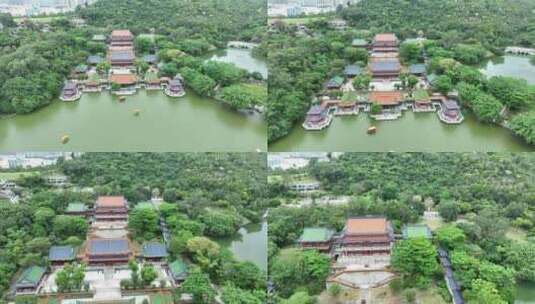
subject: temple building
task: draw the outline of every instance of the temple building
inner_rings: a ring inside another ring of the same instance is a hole
[[[402,92],[398,91],[370,91],[368,98],[370,102],[380,105],[383,109],[388,108],[392,108],[400,105],[403,100],[403,96]]]
[[[344,71],[344,76],[347,78],[352,78],[358,76],[362,74],[362,68],[359,66],[355,64],[351,64],[353,65],[349,65],[345,66]]]
[[[112,66],[113,67],[130,67],[134,65],[135,55],[133,49],[114,48],[110,48],[108,54],[108,60]]]
[[[339,76],[335,76],[330,79],[329,79],[325,85],[327,90],[337,90],[341,88],[344,82],[344,78]]]
[[[128,30],[115,30],[111,32],[110,45],[113,46],[117,46],[124,47],[122,46],[134,47],[133,43],[134,37],[132,33]]]
[[[177,76],[168,82],[168,84],[164,92],[167,96],[174,97],[181,97],[185,95],[184,83],[183,78],[179,75],[177,75]]]
[[[108,239],[90,238],[87,242],[84,261],[91,265],[102,265],[125,264],[132,258],[132,253],[128,239],[124,238]]]
[[[390,59],[385,59],[371,60],[369,64],[369,71],[373,78],[379,78],[383,79],[388,78],[395,78],[399,77],[402,67],[398,58],[392,58]]]
[[[38,266],[32,266],[25,269],[15,284],[15,291],[17,295],[31,294],[35,294],[38,290],[37,290],[39,286],[43,280],[46,272],[46,268]]]
[[[312,107],[307,113],[305,121],[303,125],[304,128],[310,130],[320,130],[326,127],[330,124],[331,118],[328,114],[327,109],[321,106],[317,105]]]
[[[73,101],[79,99],[81,96],[80,92],[77,87],[76,83],[72,81],[67,81],[64,86],[61,94],[60,99],[63,101]]]
[[[88,214],[88,210],[87,206],[83,203],[69,203],[66,210],[65,209],[65,214],[69,215],[82,216],[87,216]]]
[[[394,241],[394,237],[393,230],[389,221],[383,217],[362,217],[360,218],[351,218],[346,221],[345,227],[340,236],[336,241],[335,256],[377,255],[389,255],[391,251]]]
[[[330,253],[332,244],[332,238],[334,234],[334,231],[326,228],[305,228],[298,241],[299,246],[303,249],[314,249],[319,251],[323,253]]]
[[[167,249],[165,245],[161,243],[155,242],[151,242],[143,245],[142,252],[142,257],[147,261],[160,262],[164,260],[168,257]]]
[[[357,39],[353,39],[352,43],[352,47],[356,48],[369,49],[370,45],[370,44],[367,40],[363,39],[355,38]]]
[[[174,281],[177,285],[181,284],[187,278],[188,272],[187,266],[183,260],[179,258],[170,264],[169,265],[169,269],[172,277]]]
[[[127,87],[128,86],[132,86],[136,84],[138,79],[136,75],[131,73],[113,73],[112,75],[111,73],[109,80],[112,84],[116,84],[118,85]]]
[[[127,212],[127,203],[126,199],[122,196],[100,196],[97,200],[95,205],[95,209],[94,216],[97,221],[126,221],[128,216]]]
[[[52,246],[49,251],[49,255],[48,259],[52,265],[57,266],[61,266],[65,264],[66,263],[70,263],[74,261],[76,257],[76,253],[74,248],[71,246]]]
[[[383,33],[381,34],[377,34],[374,38],[372,44],[372,48],[373,52],[397,52],[399,48],[399,41],[396,35],[392,33]]]

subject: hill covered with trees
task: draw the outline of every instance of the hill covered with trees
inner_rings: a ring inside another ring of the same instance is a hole
[[[304,257],[284,247],[293,246],[305,227],[325,227],[341,231],[347,218],[352,216],[383,215],[392,221],[394,230],[399,234],[404,224],[422,222],[423,212],[427,210],[438,211],[444,221],[434,229],[434,239],[432,244],[425,242],[399,242],[394,250],[392,266],[400,275],[401,281],[395,281],[390,287],[395,290],[417,288],[427,288],[433,279],[443,289],[442,274],[431,262],[429,268],[410,268],[409,265],[419,265],[416,260],[424,257],[405,253],[410,252],[425,253],[425,260],[429,262],[435,261],[430,248],[444,247],[450,252],[453,270],[468,303],[512,303],[515,296],[515,284],[519,282],[535,282],[533,263],[535,259],[535,157],[529,154],[441,153],[348,153],[330,162],[314,162],[302,170],[320,181],[324,195],[346,195],[351,198],[346,205],[328,206],[316,203],[300,208],[285,207],[296,195],[276,180],[269,185],[273,203],[282,206],[269,212],[270,269],[276,288],[283,298],[304,290],[310,295],[318,294],[324,287],[325,274],[304,280],[285,263],[289,256],[297,255],[310,263],[310,269],[325,269],[320,258]],[[446,300],[448,296],[444,288],[443,293]]]

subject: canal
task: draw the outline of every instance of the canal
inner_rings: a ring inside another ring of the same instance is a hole
[[[531,146],[508,130],[498,126],[479,123],[472,114],[465,112],[465,121],[460,125],[449,126],[441,123],[435,113],[414,113],[407,111],[400,120],[377,122],[360,113],[358,117],[335,117],[330,127],[322,131],[305,131],[300,125],[296,125],[289,135],[269,145],[269,151],[347,151],[362,152],[409,151],[436,152],[507,151],[515,152],[522,151],[535,151],[535,146]],[[481,70],[488,77],[500,75],[526,79],[530,84],[535,84],[535,66],[531,65],[528,57],[510,56],[508,55],[485,62]],[[379,131],[374,135],[369,135],[365,132],[370,125],[376,125]]]
[[[190,152],[223,151],[266,151],[266,123],[262,116],[257,114],[246,115],[235,111],[211,99],[198,96],[189,89],[187,96],[180,98],[170,98],[158,91],[138,90],[137,95],[127,96],[125,103],[119,103],[118,98],[106,92],[100,93],[85,93],[79,101],[71,103],[64,103],[59,100],[33,113],[0,119],[0,149],[7,151],[121,151]],[[265,66],[261,60],[253,59],[248,50],[240,50],[240,56],[235,55],[234,50],[218,53],[218,59],[234,63],[250,71],[262,70]],[[67,134],[71,140],[66,144],[61,144],[61,138]],[[141,111],[139,116],[133,115],[136,110]]]
[[[268,233],[267,235],[268,225],[266,221],[260,223],[253,223],[243,226],[234,237],[216,240],[220,245],[229,248],[237,259],[240,261],[249,261],[254,263],[262,270],[267,271],[267,267]]]

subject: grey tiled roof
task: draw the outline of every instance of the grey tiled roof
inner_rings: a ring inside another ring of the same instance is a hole
[[[90,241],[89,250],[90,254],[110,254],[121,253],[129,251],[128,243],[126,239],[95,239]]]
[[[52,246],[49,251],[49,260],[52,261],[69,261],[74,260],[75,256],[74,248],[70,246]]]
[[[370,67],[372,71],[380,72],[383,71],[396,71],[400,69],[400,67],[399,62],[395,61],[375,61],[377,62],[372,62]]]
[[[134,58],[134,54],[130,51],[116,51],[112,52],[110,57],[112,61],[113,61],[120,60],[118,61],[127,60],[133,60]]]
[[[143,256],[147,258],[152,258],[167,257],[168,255],[165,245],[164,245],[160,243],[148,243],[143,246]]]

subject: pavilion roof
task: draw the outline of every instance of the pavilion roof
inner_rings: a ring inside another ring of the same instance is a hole
[[[36,287],[39,282],[40,282],[46,271],[47,270],[43,267],[37,266],[32,266],[30,267],[25,269],[19,278],[16,283],[17,286],[22,287]]]
[[[97,199],[96,203],[97,207],[126,207],[127,202],[124,196],[99,196]],[[115,74],[111,76],[115,75],[119,76],[123,76],[122,74]],[[133,74],[126,74],[125,76],[128,76]]]
[[[71,261],[75,259],[75,251],[73,247],[71,246],[52,246],[49,251],[49,260],[52,261]]]
[[[351,234],[383,234],[388,232],[388,223],[385,217],[371,217],[369,218],[351,218],[346,221],[345,232]]]
[[[305,228],[299,239],[299,242],[324,242],[329,241],[334,233],[334,231],[330,229],[324,228]]]
[[[431,231],[427,225],[423,224],[417,224],[413,225],[408,225],[404,226],[402,230],[402,234],[405,239],[412,238],[423,237],[427,239],[428,239],[432,237]]]
[[[396,105],[400,103],[403,99],[403,96],[402,92],[398,91],[371,91],[368,97],[370,102],[376,103],[380,105],[386,106],[387,105]]]
[[[121,239],[90,239],[88,242],[88,250],[90,254],[98,255],[113,254],[119,254],[126,253],[130,251],[128,241],[125,237]]]
[[[168,255],[166,247],[164,244],[155,242],[151,242],[144,245],[142,250],[143,252],[143,256],[146,258],[160,258],[167,257]]]

